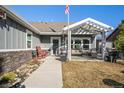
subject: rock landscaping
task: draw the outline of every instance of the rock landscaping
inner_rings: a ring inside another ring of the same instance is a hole
[[[30,61],[25,64],[24,64],[17,69],[13,71],[9,72],[6,72],[0,76],[0,87],[3,88],[12,88],[16,87],[14,88],[19,87],[24,87],[24,86],[20,84],[23,82],[24,82],[24,80],[28,78],[32,72],[36,70],[40,65],[40,64],[44,62],[42,61],[43,62],[37,60],[33,60],[31,61]]]

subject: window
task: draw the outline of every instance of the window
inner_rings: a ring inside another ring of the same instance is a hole
[[[71,40],[71,47],[73,50],[73,40]]]
[[[75,49],[79,49],[81,44],[81,40],[75,40]]]
[[[32,35],[27,33],[27,48],[32,48]]]
[[[85,39],[83,39],[83,49],[85,50],[89,50],[89,40]]]

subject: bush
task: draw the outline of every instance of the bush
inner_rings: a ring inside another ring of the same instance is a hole
[[[16,74],[13,72],[8,72],[4,74],[3,73],[1,80],[1,82],[7,82],[12,81],[16,78]]]

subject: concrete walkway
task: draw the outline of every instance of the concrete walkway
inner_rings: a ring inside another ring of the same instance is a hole
[[[62,65],[61,61],[55,60],[57,59],[53,56],[49,56],[44,60],[46,61],[42,64],[40,66],[37,70],[30,75],[28,79],[25,80],[23,84],[26,86],[24,87],[31,88],[61,88],[63,86],[62,79],[62,72],[61,63]]]

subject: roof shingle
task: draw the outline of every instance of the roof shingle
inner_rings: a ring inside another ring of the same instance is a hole
[[[64,27],[67,26],[67,22],[31,22],[31,24],[42,32],[61,32]],[[70,24],[72,24],[71,22]]]

